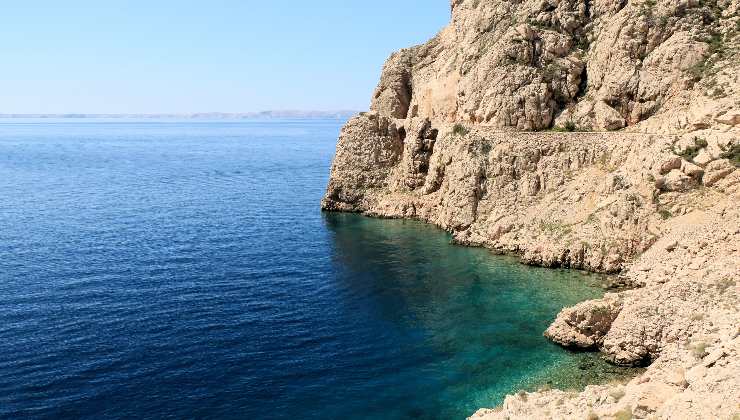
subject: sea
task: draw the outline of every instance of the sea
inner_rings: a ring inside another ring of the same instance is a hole
[[[603,295],[603,278],[575,271],[534,268],[484,250],[453,245],[449,233],[418,221],[378,220],[355,214],[324,213],[320,209],[342,120],[194,120],[0,119],[0,418],[98,419],[157,418],[242,419],[463,419],[480,408],[500,405],[506,394],[548,387],[578,390],[588,383],[609,381],[629,373],[606,364],[594,353],[571,353],[545,340],[543,332],[562,307]]]

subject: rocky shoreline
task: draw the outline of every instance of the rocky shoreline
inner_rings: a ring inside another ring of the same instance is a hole
[[[739,1],[542,1],[452,0],[452,22],[427,44],[395,53],[387,62],[369,112],[356,116],[341,131],[323,210],[361,212],[370,216],[419,219],[453,232],[455,242],[518,255],[524,263],[616,274],[627,290],[564,309],[544,335],[568,348],[599,351],[613,364],[648,367],[645,372],[625,385],[590,386],[578,394],[555,390],[509,396],[500,408],[479,410],[472,418],[734,418],[740,414],[740,285],[740,170],[740,63],[736,58],[740,52],[740,5]]]

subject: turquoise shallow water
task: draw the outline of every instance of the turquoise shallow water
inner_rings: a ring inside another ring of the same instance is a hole
[[[162,121],[30,121],[0,120],[0,365],[0,417],[77,418],[317,418],[440,419],[465,417],[480,407],[498,405],[506,393],[545,385],[574,387],[623,373],[602,363],[595,355],[569,353],[547,342],[541,334],[561,307],[602,294],[598,278],[575,272],[530,268],[483,250],[452,246],[448,234],[419,222],[379,220],[344,214],[322,214],[318,209],[341,121],[166,122]]]

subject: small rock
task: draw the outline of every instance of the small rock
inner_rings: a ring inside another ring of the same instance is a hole
[[[545,333],[546,337],[555,342],[566,347],[588,349],[597,347],[610,328],[612,323],[621,309],[621,302],[616,295],[607,295],[602,299],[587,301],[570,308],[563,309],[555,320]]]
[[[707,373],[707,368],[702,365],[697,365],[689,370],[685,375],[685,378],[689,384],[693,383],[705,377]]]
[[[663,189],[668,191],[679,192],[687,191],[691,189],[695,186],[693,179],[677,169],[672,169],[665,178],[665,183]]]
[[[598,126],[606,130],[615,130],[623,128],[627,125],[625,120],[620,113],[603,101],[597,101],[595,105],[594,105],[595,121]]]
[[[704,170],[699,166],[686,161],[683,161],[681,169],[685,174],[695,179],[699,179],[704,175]]]
[[[711,162],[712,162],[713,158],[709,152],[705,149],[702,149],[698,154],[693,160],[694,163],[702,167],[704,167]]]
[[[677,156],[673,156],[661,164],[660,169],[660,174],[663,175],[667,174],[673,170],[680,169],[682,165],[682,161],[681,157]]]
[[[706,262],[706,258],[704,257],[699,257],[695,259],[694,259],[690,265],[689,264],[689,269],[693,270],[697,270],[701,268]]]
[[[685,376],[685,369],[681,368],[678,368],[668,374],[666,380],[669,384],[673,384],[678,386],[684,388],[688,387],[688,383]]]
[[[714,161],[707,165],[705,173],[703,179],[703,184],[707,186],[711,186],[715,184],[724,178],[735,170],[735,167],[727,159],[723,159]]]
[[[705,358],[703,363],[705,367],[711,367],[715,365],[718,361],[727,355],[727,354],[724,349],[719,349],[711,353]]]
[[[673,388],[665,384],[655,384],[647,387],[647,391],[638,399],[634,414],[640,417],[647,417],[649,414],[654,413],[669,399],[676,394],[675,388]]]
[[[715,121],[719,123],[728,125],[733,126],[740,126],[740,110],[731,110],[716,117],[715,116]]]
[[[659,190],[663,190],[665,186],[665,177],[661,176],[659,176],[655,178],[655,182],[654,184],[655,188]]]

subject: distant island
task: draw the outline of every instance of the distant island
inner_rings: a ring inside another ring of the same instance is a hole
[[[98,118],[165,119],[277,119],[291,118],[308,119],[347,119],[357,114],[359,111],[348,110],[328,111],[279,110],[241,113],[226,113],[218,112],[196,113],[171,113],[149,114],[92,114],[80,113],[58,114],[0,114],[0,118],[79,118],[94,119]]]

